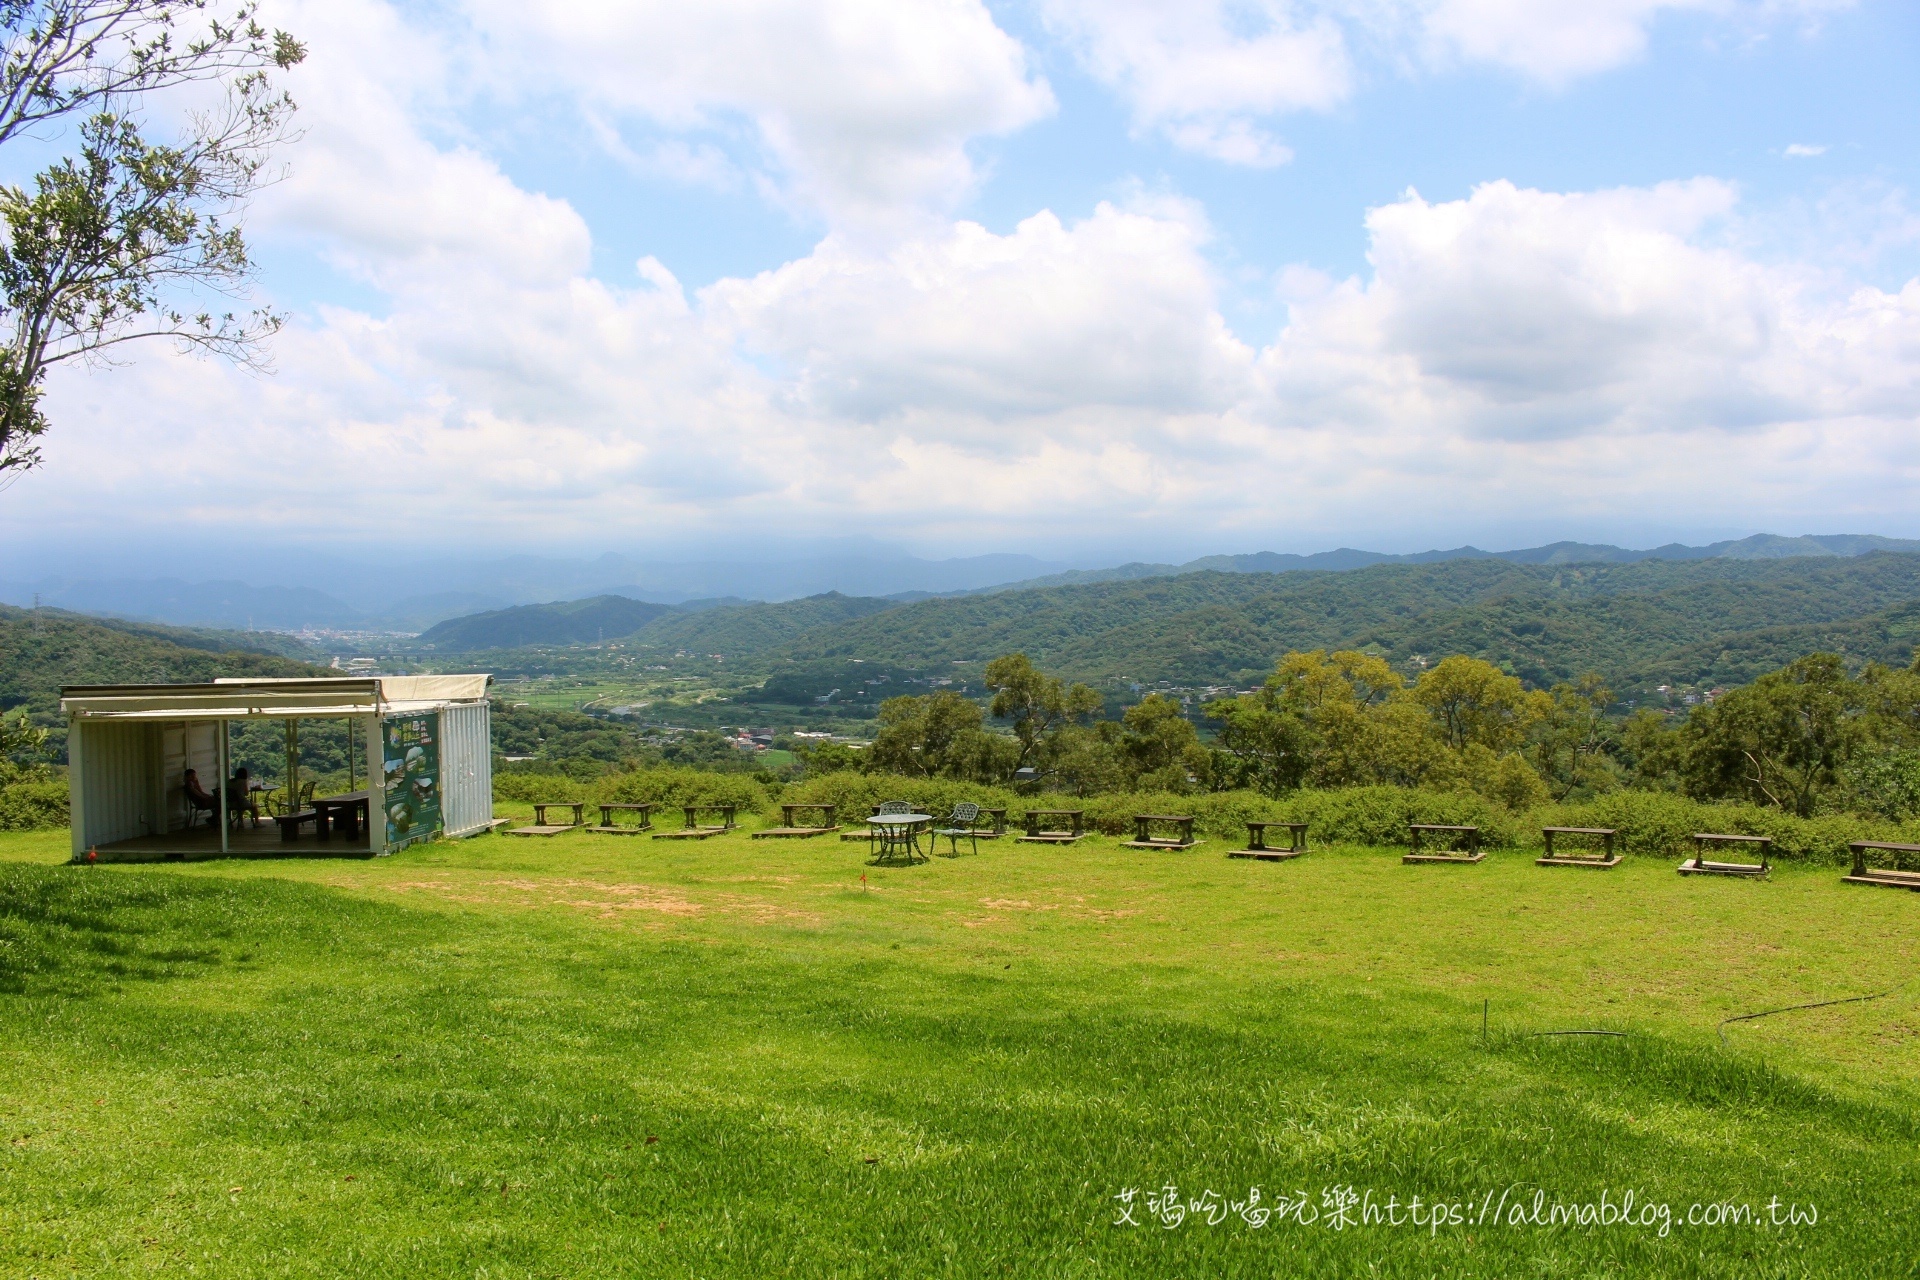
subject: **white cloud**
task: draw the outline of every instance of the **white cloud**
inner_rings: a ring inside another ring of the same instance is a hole
[[[1687,13],[1699,14],[1736,33],[1757,34],[1781,23],[1809,23],[1828,13],[1851,7],[1854,0],[1399,0],[1399,18],[1420,43],[1429,62],[1441,65],[1454,61],[1500,66],[1541,84],[1556,87],[1633,62],[1645,53],[1651,29],[1666,16]]]
[[[1088,72],[1127,102],[1139,130],[1159,132],[1178,147],[1233,164],[1263,167],[1287,162],[1293,153],[1268,130],[1273,118],[1295,112],[1330,110],[1350,98],[1376,60],[1379,74],[1400,74],[1413,67],[1441,70],[1465,64],[1497,66],[1554,89],[1635,61],[1645,52],[1651,28],[1666,14],[1695,11],[1735,30],[1760,31],[1783,20],[1808,20],[1851,5],[1852,0],[1037,0],[1048,26],[1072,47]]]
[[[288,153],[289,176],[260,199],[252,222],[262,232],[311,236],[335,265],[380,286],[395,288],[469,278],[475,272],[525,283],[562,281],[586,267],[592,239],[585,222],[566,202],[523,189],[471,144],[435,145],[422,130],[448,115],[447,82],[456,76],[457,52],[444,37],[410,27],[382,0],[283,0],[272,17],[300,33],[310,46],[309,59],[287,78],[300,106],[301,139]]]
[[[1244,396],[1253,353],[1230,333],[1216,308],[1214,282],[1200,250],[1208,232],[1197,208],[1164,203],[1128,211],[1106,204],[1072,227],[1043,211],[1001,237],[972,222],[874,255],[829,238],[808,257],[748,280],[725,280],[707,292],[708,307],[758,349],[776,356],[793,372],[795,389],[809,408],[869,420],[926,412],[953,412],[994,417],[1120,405],[1168,413],[1223,408]]]
[[[1305,109],[1326,109],[1345,99],[1351,90],[1351,72],[1340,26],[1327,17],[1304,17],[1287,0],[1228,0],[1045,0],[1043,10],[1050,26],[1075,46],[1090,72],[1129,101],[1138,128],[1163,131],[1176,145],[1231,163],[1260,166],[1284,163],[1292,153],[1255,122],[1263,117]]]
[[[500,72],[519,84],[574,98],[611,117],[671,131],[726,130],[734,120],[747,123],[790,197],[838,222],[896,219],[904,211],[944,208],[971,192],[978,174],[966,146],[976,138],[1013,132],[1052,111],[1054,103],[1046,83],[1030,72],[1022,46],[998,28],[980,0],[655,0],[468,0],[468,9]]]
[[[805,258],[752,278],[724,280],[691,299],[660,263],[643,259],[629,288],[572,275],[396,272],[388,315],[334,310],[285,334],[272,380],[186,359],[152,358],[120,373],[62,378],[47,468],[8,495],[13,510],[49,530],[96,509],[151,510],[154,493],[181,540],[224,527],[326,540],[393,528],[405,547],[594,544],[756,527],[776,511],[781,529],[912,536],[953,546],[1112,538],[1389,544],[1498,520],[1560,530],[1660,512],[1697,524],[1871,525],[1899,515],[1920,468],[1920,285],[1831,291],[1827,277],[1756,260],[1725,246],[1740,209],[1728,183],[1701,181],[1569,195],[1488,183],[1463,200],[1433,203],[1411,194],[1368,215],[1373,272],[1344,282],[1301,268],[1284,273],[1290,323],[1257,355],[1222,320],[1198,211],[1180,203],[1104,206],[1076,223],[1037,213],[1004,236],[967,223],[879,249],[831,236]],[[275,478],[291,471],[316,502],[286,502]]]
[[[1767,265],[1712,243],[1711,230],[1734,211],[1737,193],[1724,182],[1698,180],[1649,188],[1566,195],[1486,183],[1465,200],[1432,205],[1413,194],[1369,214],[1374,278],[1350,282],[1295,305],[1292,324],[1262,359],[1275,387],[1275,409],[1286,421],[1324,421],[1328,415],[1379,432],[1416,420],[1464,438],[1496,437],[1522,442],[1592,435],[1618,440],[1703,431],[1753,432],[1862,415],[1920,413],[1915,376],[1899,353],[1920,340],[1915,285],[1894,296],[1867,287],[1835,300],[1805,268]]]
[[[1824,145],[1818,145],[1794,143],[1787,146],[1784,150],[1784,155],[1789,158],[1810,158],[1822,155],[1829,149]]]

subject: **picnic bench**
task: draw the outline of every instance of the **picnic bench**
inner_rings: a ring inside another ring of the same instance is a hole
[[[655,833],[654,839],[704,839],[719,835],[736,827],[737,806],[733,804],[690,804],[682,806],[685,822],[683,829]],[[721,816],[720,824],[700,824],[697,817],[703,813],[715,813]]]
[[[1051,844],[1072,844],[1085,835],[1084,810],[1048,810],[1034,809],[1023,814],[1026,834],[1017,838],[1018,842],[1029,842]],[[1070,830],[1063,831],[1056,828],[1063,823],[1070,824]]]
[[[976,834],[978,839],[991,839],[1006,834],[1007,815],[1008,811],[1005,807],[983,807],[978,811],[981,818],[990,818],[992,822],[991,828],[982,830],[976,826]]]
[[[1542,827],[1545,855],[1535,861],[1538,866],[1572,866],[1605,869],[1618,865],[1622,860],[1614,851],[1614,840],[1618,829],[1563,827]],[[1555,854],[1554,843],[1556,835],[1562,837],[1597,838],[1603,846],[1597,855],[1591,853]]]
[[[1403,864],[1430,863],[1451,863],[1470,864],[1482,862],[1487,855],[1479,847],[1481,828],[1471,825],[1425,824],[1409,824],[1411,840],[1409,852],[1402,857]],[[1454,837],[1451,842],[1462,847],[1423,851],[1423,838],[1428,835],[1444,834]]]
[[[1763,877],[1769,874],[1771,837],[1710,833],[1697,833],[1692,836],[1696,847],[1693,859],[1682,862],[1678,870],[1683,875],[1706,874],[1751,877]],[[1758,864],[1739,862],[1720,862],[1707,860],[1706,853],[1713,846],[1750,849],[1757,845],[1761,860]]]
[[[585,802],[552,802],[538,802],[533,805],[535,820],[531,825],[507,829],[503,834],[533,837],[545,837],[554,836],[584,825]],[[547,810],[565,808],[572,810],[572,822],[567,824],[551,823],[547,819]]]
[[[1899,854],[1920,854],[1920,845],[1867,841],[1854,841],[1848,846],[1853,855],[1853,864],[1851,873],[1843,877],[1843,882],[1901,888],[1920,891],[1920,871],[1906,871],[1899,868]],[[1890,868],[1869,867],[1866,861],[1868,850],[1889,853],[1894,866]]]
[[[1194,818],[1190,815],[1143,814],[1134,816],[1135,830],[1135,840],[1126,843],[1127,847],[1151,849],[1183,849],[1191,847],[1198,843],[1193,836]],[[1177,829],[1178,835],[1172,838],[1157,838],[1152,835],[1154,824],[1171,825]]]
[[[295,812],[284,814],[270,815],[270,819],[279,827],[281,841],[292,842],[298,838],[299,828],[306,823],[315,823],[317,836],[319,832],[320,813],[313,809],[304,809]]]
[[[836,819],[836,804],[790,804],[784,803],[780,806],[782,813],[782,826],[764,829],[753,833],[751,838],[804,838],[829,833],[839,829]],[[804,825],[796,820],[796,812],[816,812],[822,816],[817,825]]]
[[[1306,835],[1309,824],[1300,822],[1247,821],[1248,837],[1246,849],[1230,852],[1227,857],[1279,861],[1298,857],[1307,850]],[[1270,847],[1265,839],[1268,828],[1286,828],[1289,833],[1289,846],[1283,849]]]
[[[604,803],[599,805],[601,819],[599,825],[589,829],[596,832],[611,834],[635,834],[651,830],[653,825],[651,815],[655,805],[651,803]],[[636,813],[639,818],[637,823],[616,823],[613,816],[617,813]]]
[[[363,825],[367,825],[370,800],[369,793],[365,790],[316,798],[309,803],[316,814],[316,834],[320,840],[329,840],[336,829],[348,840],[358,840]]]

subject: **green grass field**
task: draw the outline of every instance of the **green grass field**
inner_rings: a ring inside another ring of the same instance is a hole
[[[1133,852],[1101,838],[1067,850],[999,842],[913,867],[867,867],[865,846],[835,840],[678,842],[590,835],[439,843],[380,859],[64,868],[65,833],[0,837],[0,1274],[30,1276],[1526,1276],[1913,1276],[1920,1253],[1919,895],[1839,885],[1835,868],[1781,868],[1771,883],[1681,879],[1667,862],[1631,862],[1610,873],[1536,868],[1526,854],[1497,854],[1480,867],[1403,867],[1390,851],[1327,848],[1288,865],[1228,861],[1217,842],[1186,853]],[[1892,989],[1893,996],[1729,1025],[1731,1014]],[[1630,1221],[1554,1222],[1554,1211],[1616,1216],[1631,1192]],[[1622,1037],[1533,1035],[1581,1028],[1627,1032]]]

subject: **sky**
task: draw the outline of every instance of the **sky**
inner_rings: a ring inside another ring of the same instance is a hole
[[[61,369],[50,386],[45,464],[0,491],[0,536],[17,547],[136,546],[210,571],[302,547],[398,558],[451,554],[757,554],[846,539],[940,557],[1008,551],[1088,564],[1229,552],[1527,546],[1565,538],[1642,546],[1767,532],[1920,534],[1920,207],[1920,7],[1901,0],[810,0],[268,0],[263,16],[306,42],[310,58],[286,77],[302,130],[246,218],[260,301],[288,315],[265,375],[147,345],[116,367]]]

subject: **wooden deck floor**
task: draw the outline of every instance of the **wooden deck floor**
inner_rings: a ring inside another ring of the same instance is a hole
[[[307,829],[294,841],[283,841],[277,828],[268,822],[255,829],[244,825],[228,832],[228,857],[309,857],[324,856],[369,857],[369,842],[364,834],[351,841],[338,834],[323,842]],[[98,860],[121,862],[173,860],[198,860],[222,857],[218,828],[201,827],[194,830],[138,837],[97,847]]]

